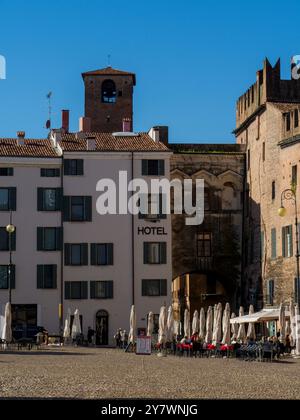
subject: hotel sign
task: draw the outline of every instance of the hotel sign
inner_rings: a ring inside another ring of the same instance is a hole
[[[160,227],[147,226],[143,227],[138,227],[138,235],[167,235],[167,232],[166,232],[164,227]]]

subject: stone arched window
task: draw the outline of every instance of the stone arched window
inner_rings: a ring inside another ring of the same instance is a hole
[[[112,80],[105,80],[102,84],[102,94],[101,92],[102,102],[105,103],[115,103],[116,101],[116,86],[114,81]]]

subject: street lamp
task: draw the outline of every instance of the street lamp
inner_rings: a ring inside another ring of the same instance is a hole
[[[12,235],[15,231],[15,227],[12,223],[12,215],[10,215],[10,223],[6,226],[6,230],[9,236],[9,254],[10,252],[9,261],[8,278],[9,282],[8,286],[9,292],[9,302],[11,305],[11,278],[12,260]]]
[[[283,204],[284,199],[285,200],[289,200],[293,202],[294,204],[295,212],[295,216],[296,238],[296,259],[297,281],[297,286],[298,284],[300,276],[299,257],[299,239],[298,222],[297,205],[296,186],[293,185],[290,189],[287,189],[281,192],[281,206],[278,210],[278,214],[280,217],[284,217],[287,213],[287,211]],[[300,305],[300,292],[297,287],[297,297],[296,295],[298,305]]]

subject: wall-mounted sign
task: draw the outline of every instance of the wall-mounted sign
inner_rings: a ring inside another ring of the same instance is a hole
[[[167,235],[167,232],[166,232],[164,227],[151,227],[148,226],[144,227],[138,227],[138,235]]]

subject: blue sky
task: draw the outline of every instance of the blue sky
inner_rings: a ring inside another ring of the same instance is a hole
[[[256,70],[261,67],[264,57],[268,56],[273,65],[279,56],[282,61],[282,77],[289,78],[290,56],[300,53],[300,40],[298,20],[300,9],[299,1],[291,0],[286,4],[281,1],[225,1],[201,2],[197,0],[106,1],[98,0],[33,1],[0,0],[0,55],[5,56],[7,64],[7,80],[0,80],[0,137],[15,136],[16,130],[25,130],[28,137],[44,137],[47,133],[44,127],[47,116],[46,92],[53,91],[53,126],[60,127],[60,110],[65,108],[71,111],[71,130],[77,130],[79,117],[83,114],[83,84],[80,72],[101,68],[107,66],[107,54],[111,55],[112,67],[135,72],[138,76],[134,99],[134,129],[142,131],[159,124],[169,125],[171,142],[235,142],[231,133],[235,122],[235,100],[255,79]]]

